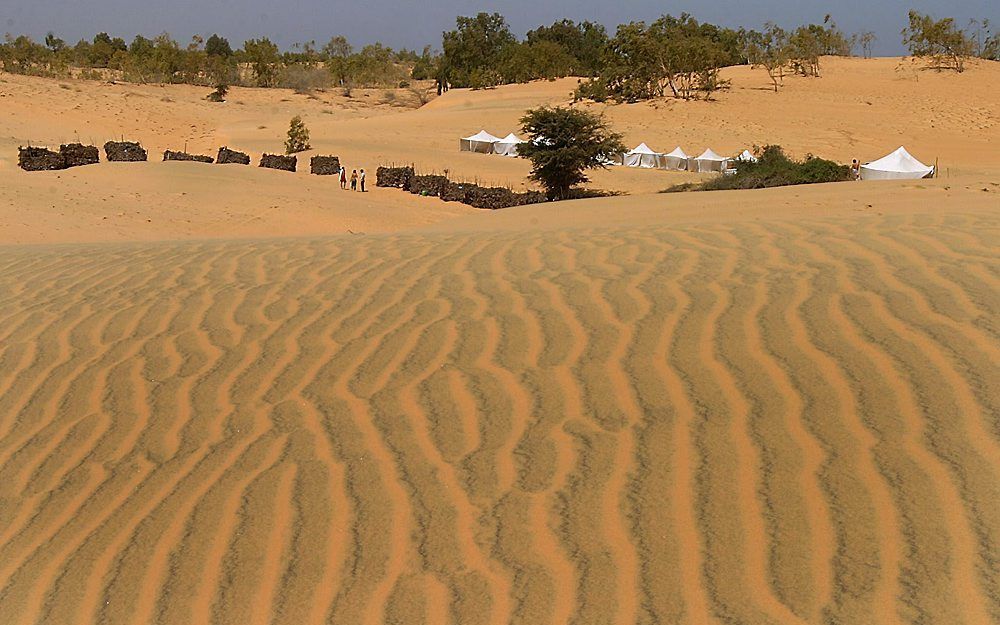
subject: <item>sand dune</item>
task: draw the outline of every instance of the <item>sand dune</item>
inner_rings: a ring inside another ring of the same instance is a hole
[[[516,129],[525,110],[535,106],[568,104],[577,79],[514,85],[486,91],[453,90],[418,110],[389,105],[383,92],[356,90],[349,99],[336,90],[306,95],[284,90],[234,89],[224,105],[204,101],[207,89],[181,85],[139,85],[72,82],[6,75],[0,76],[0,103],[9,114],[0,118],[0,243],[32,243],[221,238],[387,232],[426,227],[479,211],[379,190],[365,197],[341,193],[334,181],[307,175],[307,161],[312,154],[338,154],[348,167],[373,171],[379,164],[415,164],[425,172],[448,172],[452,177],[524,189],[530,168],[526,161],[458,152],[458,138],[485,128],[501,135]],[[1000,106],[1000,67],[995,63],[975,63],[962,75],[922,71],[905,59],[823,59],[823,78],[788,77],[780,95],[770,92],[764,71],[727,67],[723,75],[733,86],[712,102],[663,100],[653,103],[614,106],[578,104],[605,113],[630,146],[645,140],[656,149],[670,151],[678,144],[694,155],[707,147],[732,155],[754,145],[779,144],[800,158],[809,153],[845,162],[876,159],[903,144],[917,157],[940,165],[941,177],[925,186],[935,191],[908,193],[907,200],[934,206],[951,190],[981,204],[977,194],[1000,183]],[[251,152],[281,151],[291,116],[301,115],[311,131],[314,150],[301,154],[299,174],[179,163],[107,164],[61,172],[22,172],[16,168],[16,147],[31,142],[54,145],[79,139],[99,144],[123,136],[142,141],[156,161],[166,148],[214,155],[221,144]],[[592,186],[644,196],[699,177],[695,174],[616,168],[594,173]],[[843,196],[828,189],[786,190],[780,205],[807,208],[818,213],[841,210]],[[716,200],[653,196],[634,203],[649,215],[673,215]],[[863,209],[886,197],[884,185],[865,185],[848,196]],[[765,204],[747,200],[738,205],[760,207]]]
[[[482,128],[505,133],[528,106],[565,102],[575,80],[513,86],[486,92],[453,91],[416,111],[326,93],[315,97],[237,89],[224,107],[206,103],[197,88],[72,83],[1,76],[0,170],[0,624],[389,624],[984,624],[1000,622],[1000,177],[998,67],[980,63],[961,76],[919,72],[897,59],[829,60],[822,80],[789,79],[783,94],[767,93],[764,73],[727,69],[734,88],[716,101],[602,107],[631,141],[732,151],[763,141],[836,158],[878,156],[903,142],[916,153],[942,157],[942,177],[933,180],[671,195],[651,193],[693,175],[619,169],[595,175],[594,185],[631,195],[486,212],[385,189],[354,195],[325,178],[248,168],[175,163],[109,164],[29,175],[12,166],[18,143],[133,136],[153,152],[181,146],[206,153],[224,143],[258,152],[275,148],[291,115],[304,112],[317,152],[344,154],[350,167],[409,161],[465,177],[522,185],[526,162],[458,153],[455,137]]]
[[[651,623],[995,622],[999,618],[1000,454],[996,213],[951,211],[944,215],[761,221],[560,231],[405,235],[309,240],[3,248],[0,253],[3,316],[0,358],[0,490],[0,620],[6,623],[260,622]]]

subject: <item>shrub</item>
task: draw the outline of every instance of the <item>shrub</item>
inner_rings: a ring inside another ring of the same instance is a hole
[[[309,132],[300,116],[294,116],[290,122],[290,126],[285,144],[286,154],[292,154],[311,149]]]
[[[322,68],[296,64],[283,68],[278,79],[277,86],[292,89],[297,93],[306,94],[318,89],[328,88],[332,84],[333,79],[329,72]]]
[[[808,155],[804,161],[798,162],[787,157],[780,146],[770,145],[758,151],[759,157],[756,162],[736,160],[733,164],[736,170],[734,174],[719,176],[702,183],[688,183],[668,188],[667,192],[755,189],[794,185],[847,181],[852,179],[851,167]]]
[[[212,102],[224,102],[226,97],[228,93],[229,87],[224,84],[220,84],[216,86],[215,90],[208,95],[206,99]]]

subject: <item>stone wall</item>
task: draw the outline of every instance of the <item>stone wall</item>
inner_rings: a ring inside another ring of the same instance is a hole
[[[163,155],[163,161],[189,161],[203,163],[213,163],[214,159],[210,156],[194,155],[183,152],[177,152],[169,150],[166,150]]]
[[[28,146],[27,148],[19,147],[18,154],[18,163],[19,167],[26,171],[35,171],[58,170],[66,169],[66,158],[61,154],[45,148]]]
[[[415,174],[413,167],[378,167],[376,173],[376,187],[388,187],[409,190],[411,181]]]
[[[221,147],[216,158],[216,164],[233,164],[250,165],[250,159],[249,155],[237,151],[229,150],[228,147]]]
[[[339,157],[335,156],[321,156],[317,155],[312,157],[310,161],[310,173],[314,175],[339,175],[341,167]]]
[[[436,175],[415,175],[410,179],[409,188],[410,193],[421,195],[440,197],[442,191],[448,183],[448,179],[444,176]]]
[[[297,167],[297,157],[293,155],[291,156],[263,154],[258,167],[274,169],[291,172],[295,172]]]
[[[98,148],[95,146],[86,146],[79,143],[65,144],[60,147],[60,153],[65,160],[66,167],[72,167],[96,164],[100,161]]]
[[[141,162],[147,160],[147,154],[146,150],[142,148],[140,144],[135,142],[119,142],[109,141],[104,146],[105,153],[109,162]]]

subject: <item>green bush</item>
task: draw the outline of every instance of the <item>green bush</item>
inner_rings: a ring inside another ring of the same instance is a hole
[[[758,162],[737,161],[733,163],[736,173],[716,177],[702,183],[687,183],[671,187],[665,192],[703,191],[745,189],[756,189],[785,186],[847,181],[852,179],[850,167],[809,155],[801,162],[792,160],[785,154],[780,146],[770,145],[758,150]]]
[[[300,116],[296,116],[291,119],[290,126],[285,144],[286,154],[293,154],[311,149],[309,132]]]

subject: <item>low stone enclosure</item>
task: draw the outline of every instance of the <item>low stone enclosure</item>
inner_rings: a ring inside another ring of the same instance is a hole
[[[59,152],[40,147],[20,147],[18,153],[18,166],[25,171],[44,171],[61,170],[74,167],[99,163],[99,152],[97,147],[74,143],[61,146]]]
[[[221,147],[216,158],[216,164],[233,164],[250,165],[250,157],[246,154],[228,149],[228,147]]]
[[[258,167],[274,169],[291,172],[295,172],[297,167],[297,157],[293,155],[291,156],[263,154]]]
[[[147,152],[138,142],[128,142],[124,141],[120,142],[109,141],[104,146],[106,157],[109,162],[142,162],[147,161]]]
[[[310,164],[310,173],[314,175],[339,175],[341,166],[339,156],[318,156],[311,157]]]
[[[543,193],[532,191],[516,193],[510,189],[502,187],[483,187],[473,183],[458,182],[450,181],[446,176],[436,175],[416,175],[413,167],[378,167],[376,174],[376,186],[402,189],[418,195],[434,196],[448,202],[460,202],[476,208],[492,210],[545,202],[547,198]]]
[[[177,152],[169,150],[166,150],[163,155],[163,161],[186,161],[204,163],[210,164],[214,162],[213,156],[194,155],[183,152]]]

